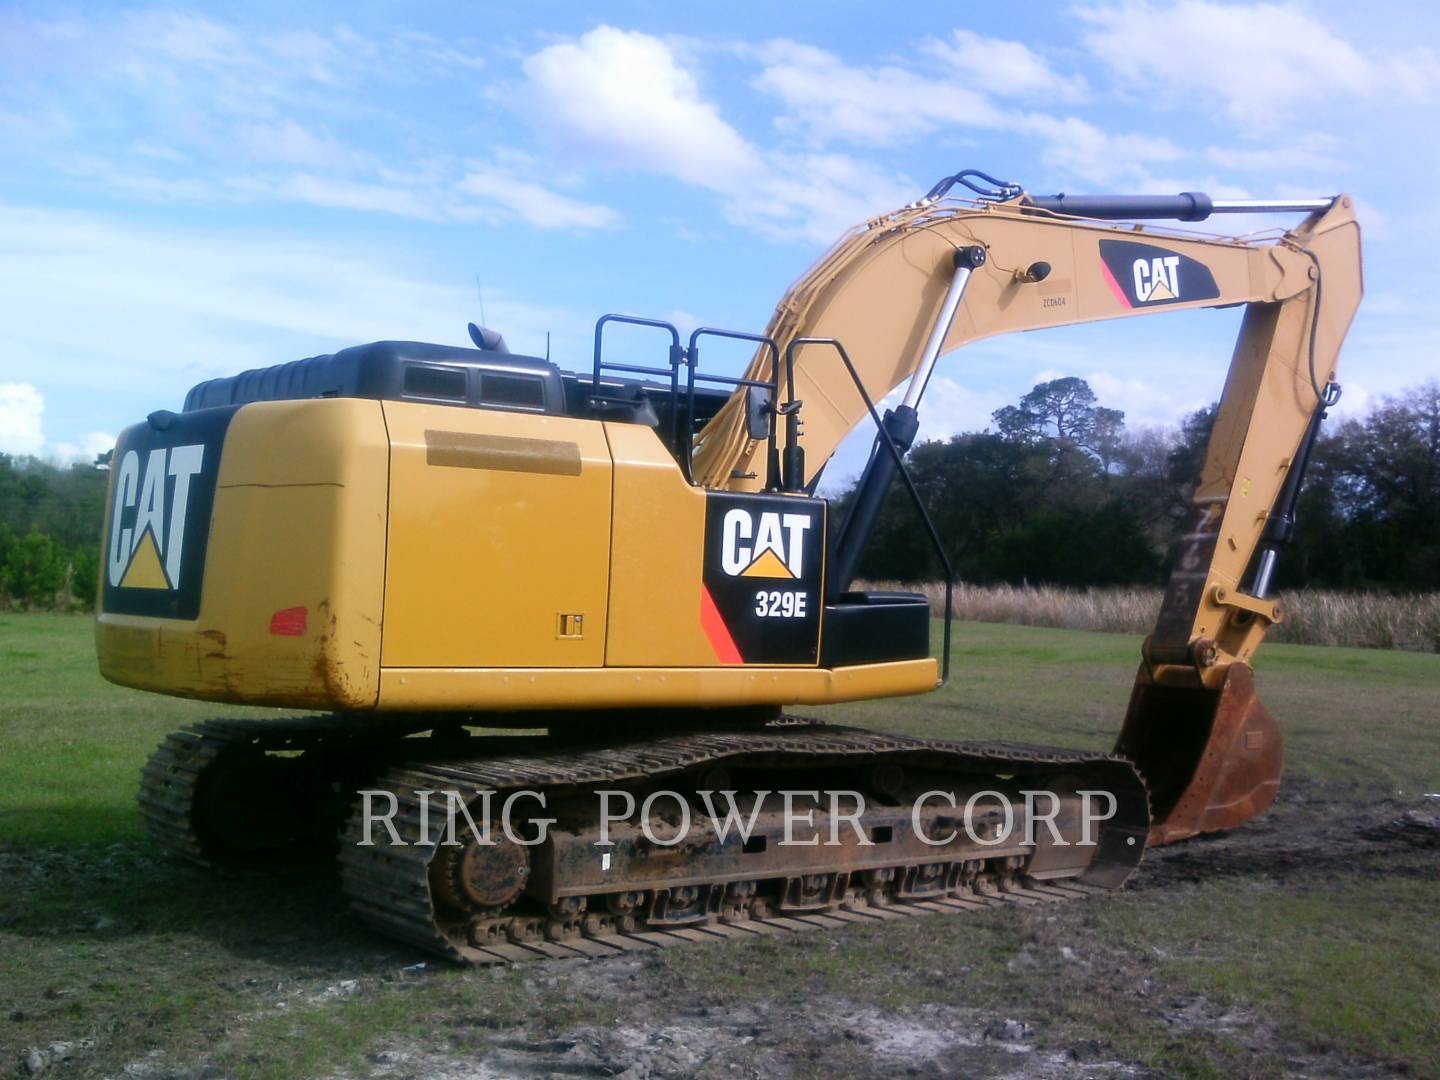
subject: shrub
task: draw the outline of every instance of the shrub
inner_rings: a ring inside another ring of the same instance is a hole
[[[13,603],[26,607],[53,607],[66,580],[68,559],[48,534],[33,529],[22,538],[8,537],[5,542],[5,558],[0,567],[0,587]]]

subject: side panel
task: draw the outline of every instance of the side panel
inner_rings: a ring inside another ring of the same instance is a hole
[[[611,528],[611,459],[601,423],[568,418],[386,401],[383,406],[391,441],[391,488],[385,596],[385,667],[598,667],[604,663]]]
[[[388,447],[379,403],[349,399],[265,403],[180,415],[167,430],[138,425],[121,436],[106,528],[106,588],[95,628],[101,674],[123,685],[209,700],[313,708],[371,708],[378,700]],[[189,518],[179,533],[180,474],[194,464],[196,437],[222,413],[230,417],[220,441],[207,442],[184,496],[187,515],[214,499],[208,515]],[[144,445],[145,452],[132,501],[125,473],[128,449]],[[192,618],[185,596],[198,577],[202,582]],[[155,524],[161,499],[168,508],[162,527]],[[168,448],[162,473],[160,458],[152,456],[160,445]],[[218,461],[218,476],[205,470],[206,461]]]
[[[806,497],[706,492],[687,483],[674,460],[652,429],[638,425],[606,424],[615,466],[614,531],[606,665],[611,667],[666,668],[755,665],[816,665],[822,616],[826,502]]]
[[[649,427],[633,424],[605,424],[615,466],[614,521],[607,643],[605,665],[615,667],[703,667],[722,663],[702,625],[702,583],[706,503],[704,492],[686,482],[672,456]]]

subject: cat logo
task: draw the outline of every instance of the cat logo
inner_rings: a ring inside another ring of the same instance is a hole
[[[1132,270],[1137,301],[1141,303],[1166,299],[1179,299],[1181,294],[1178,273],[1179,255],[1170,255],[1151,259],[1141,258],[1134,260]]]
[[[1219,290],[1210,269],[1199,260],[1154,244],[1103,239],[1099,243],[1102,276],[1112,294],[1123,308],[1181,303],[1211,299],[1219,297]]]
[[[804,572],[805,535],[813,523],[812,514],[766,511],[757,513],[738,507],[726,511],[722,525],[721,565],[725,574],[734,577],[785,579],[800,579]]]
[[[107,581],[110,587],[126,589],[179,590],[183,568],[184,543],[192,480],[203,468],[205,447],[202,443],[149,450],[142,469],[140,455],[132,448],[121,457],[114,483],[114,501],[108,535]]]

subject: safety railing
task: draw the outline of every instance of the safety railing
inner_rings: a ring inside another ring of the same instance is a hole
[[[780,354],[776,341],[763,335],[705,327],[696,329],[690,336],[687,347],[682,345],[678,329],[667,321],[617,314],[606,314],[597,321],[595,332],[592,396],[600,397],[602,370],[654,376],[668,380],[670,389],[670,428],[669,445],[687,481],[693,483],[692,463],[696,386],[701,382],[730,387],[760,388],[769,392],[769,409],[778,413],[780,382]],[[768,381],[698,372],[699,342],[704,336],[752,342],[768,348],[772,361],[772,376]],[[670,334],[669,367],[665,369],[607,361],[603,355],[604,327],[616,323],[663,329]],[[767,443],[767,471],[765,491],[781,490],[782,482],[775,423],[771,423]],[[682,406],[681,368],[685,369]],[[793,371],[790,384],[793,398]]]
[[[792,400],[794,394],[793,377],[795,352],[800,348],[809,345],[828,345],[838,353],[876,428],[879,438],[893,459],[945,572],[945,605],[941,668],[941,683],[947,682],[949,673],[953,614],[954,569],[931,517],[904,460],[904,456],[886,428],[847,351],[837,338],[805,337],[792,340],[785,351],[785,360],[790,379],[789,388]]]

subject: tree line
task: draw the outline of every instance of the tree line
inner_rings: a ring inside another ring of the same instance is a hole
[[[1122,411],[1103,406],[1085,380],[1068,376],[1039,384],[1017,402],[994,412],[990,429],[919,444],[908,455],[908,465],[961,581],[1072,586],[1144,585],[1162,583],[1199,474],[1216,409],[1213,405],[1187,416],[1177,429],[1129,431]],[[1363,418],[1323,424],[1299,506],[1297,540],[1280,560],[1279,587],[1313,586],[1418,591],[1440,590],[1440,383],[1431,382],[1383,402]],[[62,466],[0,454],[0,606],[90,608],[96,593],[108,453],[91,465]],[[868,578],[908,581],[936,580],[943,571],[902,485],[895,485],[859,570]],[[834,512],[844,514],[848,492]]]
[[[108,453],[94,464],[54,465],[37,459],[0,454],[0,606],[28,608],[92,608],[98,584],[101,524],[106,494]]]
[[[1067,586],[1145,585],[1163,583],[1199,475],[1217,408],[1213,405],[1187,416],[1177,429],[1128,431],[1122,411],[1104,407],[1084,379],[1069,377],[1038,384],[1016,404],[995,411],[988,429],[919,444],[908,454],[909,467],[960,579],[977,583],[1044,584]],[[1427,591],[1440,589],[1440,383],[1431,382],[1384,401],[1363,418],[1323,423],[1299,505],[1296,540],[1281,556],[1277,585]],[[902,485],[895,485],[860,568],[863,577],[918,582],[943,577],[942,567]]]

